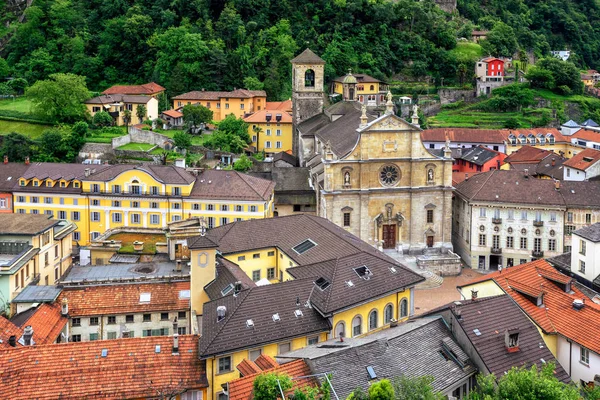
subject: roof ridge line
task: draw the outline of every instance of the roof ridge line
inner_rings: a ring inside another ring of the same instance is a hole
[[[339,263],[339,257],[336,257],[335,259],[335,263],[333,269],[333,271],[331,279],[332,283],[335,281],[335,277]],[[330,288],[330,290],[327,296],[325,305],[327,310],[329,309],[329,305],[331,297],[333,290],[333,285],[331,285]]]
[[[470,197],[470,201],[471,200],[477,196],[478,194],[483,188],[487,183],[488,181],[495,172],[499,170],[492,170],[485,181],[480,187],[474,195]]]
[[[244,182],[246,185],[250,186],[255,193],[261,198],[264,199],[264,193],[262,194],[257,191],[254,187],[254,185],[251,185],[246,178],[246,177],[250,177],[249,175],[241,173],[242,172],[236,171],[235,171],[238,175]],[[243,175],[245,176],[240,176]]]

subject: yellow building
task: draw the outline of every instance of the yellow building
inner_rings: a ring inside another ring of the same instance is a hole
[[[195,104],[199,104],[213,111],[213,122],[219,122],[228,115],[233,114],[238,118],[242,118],[248,114],[266,109],[266,92],[262,90],[255,90],[237,89],[229,92],[203,91],[194,91],[186,93],[173,97],[173,109],[178,110],[186,105]]]
[[[331,86],[331,94],[335,94],[340,95],[343,101],[357,101],[368,106],[374,106],[385,105],[386,101],[386,94],[389,88],[388,84],[370,76],[365,74],[352,74],[350,71],[348,74],[334,79]]]
[[[175,166],[146,165],[142,166],[124,165],[99,165],[91,167],[83,164],[68,164],[36,163],[30,165],[23,176],[16,179],[13,191],[15,213],[46,214],[73,222],[78,226],[72,239],[83,246],[110,229],[122,227],[141,228],[163,228],[170,222],[193,217],[204,217],[211,228],[236,221],[271,217],[273,212],[273,195],[274,183],[234,171],[209,170],[196,174]],[[0,180],[2,176],[3,163],[0,167]]]
[[[292,116],[288,112],[281,111],[261,110],[243,119],[248,125],[248,132],[252,140],[252,144],[256,149],[257,152],[263,151],[269,155],[280,152],[291,152],[293,148]]]
[[[398,321],[405,321],[414,311],[413,288],[424,279],[324,218],[306,215],[295,215],[285,217],[239,222],[226,227],[211,228],[205,234],[188,239],[187,244],[191,252],[191,309],[201,318],[200,357],[206,360],[207,376],[209,383],[208,399],[220,399],[224,395],[222,385],[240,376],[235,368],[245,359],[254,360],[261,354],[275,356],[332,338],[342,336],[357,337],[388,327]]]
[[[108,112],[114,120],[114,124],[118,126],[124,126],[125,124],[123,119],[124,111],[129,110],[131,114],[131,118],[129,125],[141,123],[146,120],[153,120],[159,117],[158,106],[158,100],[154,97],[139,95],[106,94],[87,100],[85,103],[87,109],[92,117],[97,113],[103,111]],[[142,104],[147,108],[142,119],[137,116],[138,109]]]
[[[66,221],[51,219],[45,215],[0,214],[0,297],[3,301],[0,308],[4,311],[9,302],[29,284],[53,285],[72,264],[72,238],[71,233],[76,229],[75,225]]]
[[[530,146],[539,149],[547,150],[563,156],[566,158],[570,158],[580,150],[577,147],[573,146],[569,138],[562,135],[558,129],[554,128],[533,128],[529,129],[501,130],[501,134],[505,137],[506,149],[505,153],[509,155],[519,150],[524,146]]]

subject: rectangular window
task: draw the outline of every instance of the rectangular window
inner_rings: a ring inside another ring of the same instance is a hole
[[[135,214],[131,214],[131,223],[134,224],[140,224],[141,218],[140,214],[134,213]]]
[[[143,314],[143,322],[151,322],[151,314]]]
[[[121,223],[122,221],[122,214],[120,213],[113,213],[112,216],[112,222],[117,223]]]
[[[80,212],[76,211],[72,211],[74,212],[71,212],[71,217],[72,221],[79,221],[80,219]]]
[[[275,256],[275,251],[269,251],[267,254],[268,257],[272,257]]]
[[[207,224],[209,229],[214,227],[214,217],[208,217],[208,219]]]
[[[92,184],[91,187],[91,192],[97,193],[100,192],[100,188],[99,184]]]
[[[116,316],[108,316],[107,321],[108,324],[116,324]]]
[[[89,325],[94,326],[99,325],[99,318],[97,317],[90,317],[89,324]]]
[[[176,196],[180,196],[181,194],[181,188],[179,187],[173,187],[172,190],[172,195]]]
[[[585,268],[586,266],[584,261],[580,260],[579,265],[579,272],[582,272],[580,273],[585,274]]]
[[[571,212],[567,212],[567,222],[573,222],[573,213]]]
[[[31,203],[39,203],[39,198],[35,196],[31,196]]]
[[[520,249],[527,249],[527,238],[523,237],[521,237],[520,240]]]
[[[281,149],[282,147],[282,142],[280,141],[276,141],[276,147],[277,149]]]
[[[486,208],[481,208],[479,209],[480,213],[479,216],[482,217],[486,217]]]
[[[548,242],[548,250],[551,251],[556,251],[556,239],[549,239]]]
[[[427,210],[426,217],[427,223],[433,223],[433,211],[435,210]]]
[[[271,136],[271,129],[267,129],[266,131],[266,135],[269,136]]]
[[[276,132],[276,136],[281,136],[282,132],[281,129],[277,129]]]
[[[172,209],[179,209],[181,208],[181,204],[179,203],[172,203]]]
[[[120,201],[116,201],[116,200],[112,202],[112,206],[116,208],[117,208],[121,207],[121,203]]]
[[[25,196],[18,196],[17,198],[17,202],[24,203],[22,202],[26,202],[26,200]]]
[[[497,249],[500,248],[500,236],[498,235],[493,235],[492,238],[492,247]]]
[[[221,211],[223,211],[227,212],[229,209],[228,205],[221,205]]]
[[[169,314],[168,312],[165,312],[161,313],[161,321],[169,320]]]
[[[116,339],[117,337],[117,332],[107,332],[107,339],[112,340],[112,339]]]
[[[178,314],[178,319],[186,319],[187,317],[187,315],[185,311],[179,311]]]
[[[536,252],[540,252],[541,250],[541,238],[534,238],[534,249],[532,249]]]
[[[287,353],[291,351],[291,343],[289,342],[287,343],[285,343],[279,344],[278,349],[278,354],[283,354]]]
[[[152,225],[156,225],[160,224],[160,216],[156,214],[151,214],[150,217],[150,222]]]
[[[44,199],[44,203],[47,204],[53,204],[53,198],[51,197],[45,197]]]
[[[78,199],[75,198],[71,201],[73,201],[73,205],[78,205]]]
[[[257,210],[257,206],[250,206],[250,212],[256,212]]]
[[[186,333],[186,327],[178,327],[178,334],[181,335],[185,335]]]
[[[112,188],[113,193],[117,194],[121,193],[121,186],[119,185],[113,185]]]
[[[309,337],[307,340],[307,344],[310,345],[318,344],[319,342],[319,336],[312,336],[314,337]]]
[[[128,314],[125,319],[126,321],[126,323],[133,323],[134,321],[134,315],[130,314]]]
[[[39,210],[35,209],[33,210],[31,210],[31,214],[37,214],[35,215],[39,214]]]
[[[591,217],[592,215],[588,213],[586,213],[585,216],[585,223],[587,224],[591,224]]]
[[[218,359],[218,373],[225,373],[230,372],[232,367],[231,362],[231,356],[226,356],[228,357],[222,357]]]
[[[91,215],[91,221],[94,222],[99,222],[100,220],[100,213],[98,212],[92,212]]]
[[[221,225],[226,225],[228,222],[228,218],[226,217],[222,217],[221,220]]]
[[[527,221],[526,220],[528,219],[528,215],[527,211],[522,211],[521,214],[521,220]]]
[[[132,201],[131,203],[131,207],[134,208],[140,208],[140,203],[137,201]]]
[[[75,334],[77,335],[72,335],[71,340],[71,342],[81,342],[81,335],[79,334]]]
[[[150,193],[153,195],[158,195],[159,193],[159,187],[157,186],[151,186],[150,189]]]
[[[212,204],[207,204],[206,206],[206,210],[209,211],[214,211],[214,205]]]
[[[270,150],[271,146],[271,142],[270,141],[266,141],[265,144],[265,148],[269,148]]]
[[[251,361],[255,361],[262,353],[262,348],[257,348],[259,349],[255,349],[249,350],[249,360]]]
[[[73,232],[73,236],[72,240],[77,241],[81,240],[80,239],[80,232]]]
[[[200,204],[196,203],[195,202],[192,206],[192,209],[195,210],[200,210]]]
[[[343,214],[343,223],[345,227],[349,227],[351,223],[350,214],[349,212]]]
[[[241,212],[243,211],[243,207],[240,205],[236,205],[235,207],[235,211],[237,212]]]
[[[479,245],[482,246],[486,246],[486,235],[484,234],[480,234],[479,237]]]
[[[273,267],[267,269],[267,279],[271,280],[275,279],[275,268]]]
[[[80,318],[72,318],[72,326],[77,327],[81,326],[81,322]]]
[[[556,222],[556,214],[555,212],[551,212],[550,215],[550,221],[552,222]]]
[[[261,272],[260,270],[256,270],[252,272],[252,280],[255,282],[259,281],[261,278]]]
[[[582,255],[586,255],[586,242],[584,240],[580,240],[580,249],[579,253]]]
[[[100,206],[100,201],[97,199],[92,199],[92,201],[91,205],[94,206]]]
[[[245,260],[245,256],[238,256],[238,261],[244,261]]]
[[[253,254],[253,259],[259,259],[260,257],[260,253],[257,253]]]
[[[586,348],[582,346],[580,346],[580,361],[584,364],[589,365],[589,350]]]

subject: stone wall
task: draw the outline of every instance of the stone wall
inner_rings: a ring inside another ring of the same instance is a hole
[[[493,81],[487,82],[477,81],[476,92],[477,97],[485,95],[489,95],[495,89],[515,82],[511,81],[503,80],[505,81]]]
[[[438,94],[440,98],[441,105],[462,101],[467,102],[465,103],[473,102],[476,97],[476,90],[466,90],[444,89],[439,89]]]
[[[172,139],[164,135],[154,132],[140,129],[130,126],[128,129],[128,135],[115,138],[112,139],[112,144],[113,148],[117,148],[124,145],[132,142],[135,143],[146,143],[161,146],[159,147],[164,148],[166,142],[172,142]]]
[[[457,0],[434,0],[435,4],[439,6],[442,10],[448,13],[452,13],[456,10],[457,6]]]

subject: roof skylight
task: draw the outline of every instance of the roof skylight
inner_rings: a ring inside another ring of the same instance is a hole
[[[314,283],[320,288],[318,289],[324,290],[330,286],[330,282],[326,279],[322,277],[319,277]]]
[[[317,245],[315,242],[310,239],[308,239],[293,247],[292,249],[299,255],[304,253]]]

